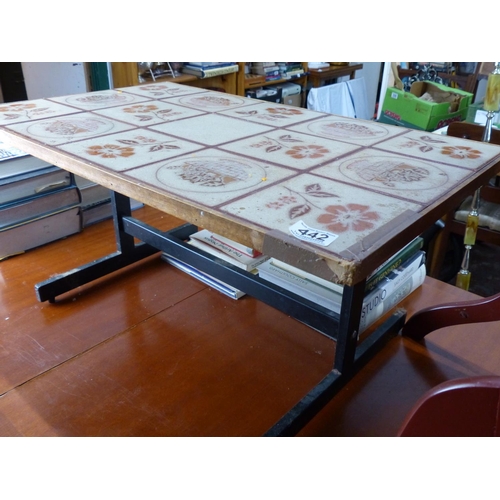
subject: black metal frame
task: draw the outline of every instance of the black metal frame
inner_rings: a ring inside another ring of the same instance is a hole
[[[366,280],[344,288],[340,315],[228,263],[212,256],[184,242],[199,228],[191,224],[186,224],[169,231],[163,232],[132,217],[129,198],[119,193],[112,193],[113,214],[117,251],[107,256],[37,284],[35,290],[39,300],[54,303],[57,296],[109,274],[161,251],[187,263],[231,285],[312,327],[322,332],[336,341],[335,361],[332,371],[277,423],[267,432],[266,436],[284,436],[296,434],[342,387],[381,346],[402,328],[406,314],[402,311],[398,311],[361,343],[357,341]],[[141,241],[136,245],[134,238]]]

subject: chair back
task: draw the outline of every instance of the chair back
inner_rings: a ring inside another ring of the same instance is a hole
[[[500,436],[500,376],[481,376],[454,380],[445,382],[428,391],[415,405],[406,418],[400,429],[398,435],[402,437],[491,437]]]

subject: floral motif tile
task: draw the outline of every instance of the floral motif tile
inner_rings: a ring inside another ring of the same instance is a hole
[[[286,234],[290,234],[290,229],[297,221],[301,221],[311,228],[336,234],[337,238],[329,245],[328,250],[337,253],[342,252],[407,210],[416,211],[421,207],[416,204],[354,187],[349,187],[331,180],[308,174],[304,174],[281,182],[259,192],[258,198],[251,195],[222,206],[221,211],[267,228],[277,229]]]
[[[44,99],[37,99],[39,100],[13,102],[7,103],[0,103],[0,125],[6,125],[33,120],[68,114],[75,113],[75,109],[59,104],[48,101]]]
[[[403,129],[395,127],[389,127],[385,125],[368,121],[351,119],[332,115],[325,117],[323,113],[323,118],[289,128],[292,130],[308,133],[313,135],[365,146],[369,146],[396,135],[403,133]]]
[[[444,163],[468,169],[475,169],[484,164],[484,159],[492,155],[499,149],[497,145],[493,145],[476,141],[465,141],[459,138],[444,136],[423,131],[412,130],[402,135],[388,140],[376,146],[382,149],[398,153],[411,155],[431,161],[436,162]]]
[[[105,108],[116,105],[122,105],[145,101],[148,98],[128,93],[118,90],[107,90],[103,91],[98,91],[87,93],[77,94],[56,98],[50,98],[53,101],[73,106],[81,110],[87,110],[87,111]]]
[[[286,130],[275,130],[267,133],[227,144],[220,148],[247,155],[256,158],[277,163],[301,170],[313,167],[331,161],[339,156],[358,149],[358,146],[342,144],[331,140],[315,137]]]
[[[8,128],[30,136],[46,144],[53,145],[61,144],[97,136],[119,132],[132,128],[132,126],[90,113],[77,113],[77,114],[57,116],[49,119],[17,124]]]
[[[187,85],[177,84],[169,82],[165,82],[161,83],[155,83],[117,89],[127,93],[139,95],[156,99],[165,98],[195,94],[205,93],[208,92],[206,89],[191,87]]]
[[[229,94],[214,92],[209,92],[205,93],[200,93],[172,98],[167,102],[169,102],[193,108],[207,112],[220,112],[222,111],[249,105],[251,101],[245,98]]]
[[[424,204],[431,202],[443,192],[451,188],[459,181],[464,179],[471,174],[466,170],[448,167],[417,159],[381,151],[377,152],[371,150],[357,153],[318,168],[312,171],[316,174],[347,182],[353,185],[384,192],[390,195]]]
[[[98,165],[106,167],[114,171],[122,171],[198,150],[200,146],[193,143],[147,130],[134,129],[126,132],[92,139],[62,146],[59,148],[80,158]]]
[[[247,100],[252,104],[240,109],[235,109],[221,113],[226,116],[230,116],[254,122],[282,127],[292,125],[319,116],[325,116],[322,114],[297,107],[281,105],[280,104],[261,101],[257,102],[254,100]]]
[[[270,127],[252,123],[243,124],[235,119],[215,114],[206,114],[206,115],[153,126],[151,128],[161,132],[181,137],[208,145],[213,146],[242,138],[248,136],[269,131]]]
[[[129,177],[143,181],[172,193],[179,195],[183,199],[188,199],[208,207],[215,206],[251,192],[255,192],[270,183],[281,180],[290,175],[291,171],[275,166],[271,166],[258,161],[223,152],[201,151],[164,162],[133,170],[126,173]]]
[[[160,101],[148,101],[146,102],[114,107],[95,111],[95,113],[139,126],[148,126],[189,117],[198,116],[204,112]]]

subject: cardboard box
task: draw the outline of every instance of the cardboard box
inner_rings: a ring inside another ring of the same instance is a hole
[[[284,83],[279,86],[282,90],[282,103],[284,104],[301,107],[301,94],[302,88],[300,85],[292,83]]]
[[[454,121],[464,121],[467,115],[468,108],[472,100],[474,94],[428,81],[418,81],[413,83],[409,92],[391,87],[387,89],[379,121],[384,123],[422,130],[432,131],[445,126]],[[430,102],[424,97],[429,94],[444,102]]]

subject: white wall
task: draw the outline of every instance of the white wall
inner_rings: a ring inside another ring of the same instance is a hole
[[[22,62],[22,67],[28,99],[30,100],[34,99],[60,96],[81,93],[85,92],[89,90],[88,77],[85,63],[81,62]]]

